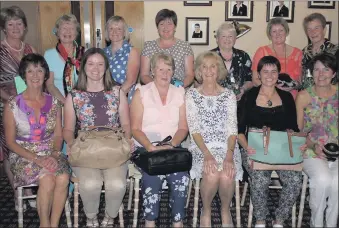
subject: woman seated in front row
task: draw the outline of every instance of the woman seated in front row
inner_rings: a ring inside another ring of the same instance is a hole
[[[254,215],[256,219],[256,223],[255,227],[265,227],[265,222],[268,212],[267,201],[272,171],[258,170],[254,170],[249,166],[248,159],[248,154],[255,153],[255,149],[248,147],[247,136],[247,129],[251,127],[260,129],[265,126],[277,131],[285,131],[288,129],[295,131],[299,131],[297,123],[296,108],[293,97],[290,93],[282,90],[276,87],[278,76],[281,70],[281,66],[279,60],[272,56],[265,56],[258,61],[257,70],[257,74],[261,82],[260,86],[250,89],[244,96],[239,104],[238,119],[239,123],[238,128],[239,133],[238,140],[240,144],[244,149],[241,151],[243,164],[245,168],[248,172],[250,177],[251,199],[253,203]],[[274,227],[283,227],[283,223],[288,217],[291,211],[292,207],[299,195],[302,182],[302,174],[300,171],[280,170],[276,170],[282,183],[282,189],[279,201],[279,206],[276,208],[275,215]],[[285,153],[288,157],[288,152]]]
[[[186,119],[185,103],[184,99],[185,93],[184,88],[180,87],[176,87],[170,84],[175,69],[174,60],[170,55],[162,53],[153,54],[151,61],[151,70],[154,81],[138,88],[135,93],[131,105],[131,124],[133,137],[136,142],[136,146],[143,147],[150,152],[161,149],[171,148],[180,145],[188,133],[188,129]],[[166,179],[170,189],[170,205],[172,209],[172,217],[173,227],[183,227],[182,221],[185,215],[184,209],[187,196],[187,189],[189,181],[188,172],[181,172],[165,175],[151,176],[141,170],[142,176],[142,191],[145,222],[145,227],[155,227],[155,221],[158,217],[160,204],[160,194],[162,187],[162,181]],[[151,142],[164,140],[168,135],[172,136],[171,146],[154,146]]]
[[[234,194],[234,179],[241,180],[243,172],[241,165],[241,158],[239,150],[236,146],[236,140],[238,132],[237,127],[237,112],[236,97],[232,90],[222,87],[218,83],[226,77],[227,72],[220,56],[215,52],[206,52],[199,55],[196,60],[195,67],[195,71],[196,79],[202,84],[197,88],[192,88],[186,93],[187,119],[191,136],[191,144],[189,148],[193,156],[193,165],[190,173],[192,179],[198,179],[202,178],[201,189],[201,194],[203,207],[200,219],[200,227],[211,227],[211,203],[216,193],[219,192],[222,205],[221,208],[221,214],[223,227],[233,227],[229,206]]]
[[[98,48],[92,48],[86,51],[82,59],[78,80],[75,87],[67,97],[65,103],[64,118],[65,122],[64,127],[64,138],[69,148],[71,148],[74,141],[74,133],[77,118],[81,129],[88,129],[95,126],[122,127],[126,138],[130,141],[131,135],[129,117],[129,109],[126,94],[114,82],[109,71],[109,63],[103,50]],[[79,180],[79,190],[87,219],[87,227],[98,227],[99,223],[97,217],[99,209],[101,191],[103,182],[105,187],[105,207],[106,214],[99,227],[105,227],[113,225],[113,220],[117,215],[126,190],[127,163],[120,166],[108,169],[99,169],[80,167],[71,167]]]
[[[37,197],[37,205],[40,222],[40,227],[58,227],[59,221],[66,201],[70,170],[66,157],[60,153],[62,145],[61,104],[57,99],[43,92],[45,86],[45,82],[49,76],[49,69],[46,61],[41,55],[35,54],[29,54],[21,60],[19,68],[19,74],[27,84],[27,89],[22,93],[14,97],[12,96],[5,106],[4,115],[4,123],[6,142],[11,152],[9,158],[11,170],[14,175],[14,188],[26,185],[35,184],[39,185]]]

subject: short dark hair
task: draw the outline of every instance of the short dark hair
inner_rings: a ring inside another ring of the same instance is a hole
[[[259,60],[257,68],[257,72],[259,73],[265,65],[275,65],[277,68],[279,74],[281,70],[281,65],[279,61],[276,57],[272,56],[265,56],[263,57]]]
[[[198,23],[196,23],[195,26],[199,26],[200,28],[200,24]]]
[[[22,10],[22,9],[17,6],[9,6],[11,7],[3,8],[1,9],[0,16],[0,29],[5,29],[6,25],[6,22],[12,19],[20,19],[22,20],[25,27],[26,29],[27,27],[27,20],[25,14]]]
[[[113,86],[117,85],[117,84],[112,78],[109,68],[109,62],[106,56],[104,51],[100,48],[93,47],[93,48],[88,49],[84,54],[82,58],[80,70],[77,81],[74,88],[77,90],[83,91],[87,91],[87,76],[85,70],[88,58],[95,54],[99,54],[104,58],[105,64],[105,72],[103,80],[104,90],[108,91],[112,90]]]
[[[333,54],[325,52],[322,53],[317,55],[313,57],[313,58],[309,64],[310,70],[312,73],[315,65],[317,61],[321,62],[324,66],[329,68],[335,73],[337,72],[338,66],[336,58]]]
[[[313,13],[309,15],[304,18],[303,23],[304,30],[307,34],[307,27],[308,23],[315,20],[319,20],[323,28],[323,30],[326,26],[326,19],[323,14],[317,13]]]
[[[155,18],[156,27],[158,27],[159,23],[164,20],[167,19],[171,19],[176,27],[177,25],[177,13],[176,15],[175,11],[167,9],[163,9],[161,10],[157,13],[157,14]]]
[[[18,69],[19,74],[24,81],[26,81],[26,71],[27,69],[30,64],[34,64],[35,66],[39,65],[43,68],[45,72],[44,81],[45,82],[49,79],[50,73],[49,67],[45,59],[42,55],[34,53],[29,53],[31,54],[28,54],[22,58],[20,63],[19,66],[19,71]]]

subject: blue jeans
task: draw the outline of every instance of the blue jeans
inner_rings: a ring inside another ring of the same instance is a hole
[[[182,172],[169,174],[165,175],[151,176],[141,170],[142,178],[141,177],[142,188],[142,192],[144,212],[144,218],[149,221],[153,221],[157,219],[159,212],[162,184],[163,180],[167,180],[169,188],[169,202],[171,209],[172,218],[172,222],[180,222],[184,218],[185,214],[185,206],[187,197],[187,193],[189,181],[189,177],[188,172]]]

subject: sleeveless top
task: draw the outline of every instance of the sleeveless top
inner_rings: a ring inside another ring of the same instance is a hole
[[[92,126],[106,126],[116,128],[121,127],[119,114],[120,94],[120,86],[114,86],[111,91],[90,92],[75,90],[75,89],[71,91],[72,96],[73,104],[79,124],[80,124],[80,129],[85,129]]]
[[[321,142],[326,144],[329,141],[333,141],[334,139],[337,143],[339,139],[338,134],[338,109],[339,103],[338,98],[338,93],[328,98],[322,98],[316,95],[312,87],[309,87],[305,90],[311,95],[311,102],[304,110],[304,132],[309,132],[310,139],[314,142]]]
[[[158,91],[153,81],[146,85],[136,87],[140,90],[141,100],[144,108],[142,124],[142,130],[146,135],[150,141],[156,141],[165,139],[166,137],[170,135],[173,137],[175,133],[178,129],[179,119],[179,110],[180,106],[184,103],[185,90],[181,87],[177,87],[170,85],[167,96],[165,105],[163,105]]]

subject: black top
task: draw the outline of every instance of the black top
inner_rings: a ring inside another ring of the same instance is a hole
[[[236,3],[233,7],[232,16],[247,16],[247,6],[243,4],[240,7],[238,12],[237,6]]]
[[[197,33],[194,31],[192,35],[192,38],[202,38],[203,36],[203,32],[201,31],[198,33]]]
[[[287,92],[276,88],[277,92],[281,99],[282,105],[271,108],[261,107],[256,105],[256,100],[259,93],[260,87],[254,87],[245,93],[242,98],[239,104],[238,109],[238,132],[247,135],[247,130],[249,127],[258,128],[262,128],[266,126],[271,128],[271,130],[282,131],[289,129],[299,132],[297,123],[296,108],[295,103],[293,97],[290,92]]]
[[[283,5],[280,10],[279,12],[279,6],[276,6],[273,14],[273,17],[289,17],[289,11],[288,7],[287,7],[284,5]]]

